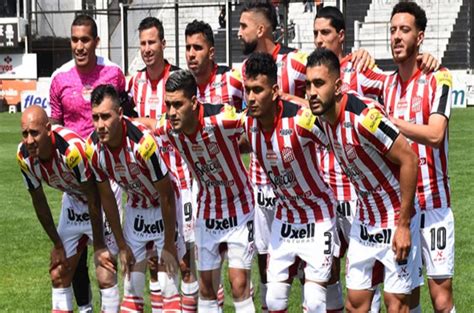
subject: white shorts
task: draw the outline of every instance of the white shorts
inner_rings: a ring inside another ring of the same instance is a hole
[[[357,219],[355,219],[352,226],[346,264],[346,283],[348,289],[359,290],[368,290],[383,280],[385,292],[401,294],[410,294],[412,289],[416,287],[416,283],[421,276],[422,280],[420,256],[421,250],[419,231],[419,214],[417,213],[412,219],[410,224],[411,240],[412,243],[409,255],[406,261],[400,263],[395,261],[395,255],[392,249],[392,241],[395,235],[396,227],[390,228],[383,228],[364,225]]]
[[[454,250],[455,240],[454,217],[451,208],[444,208],[440,209],[435,209],[421,212],[421,238],[423,254],[423,261],[426,267],[427,276],[430,278],[451,278],[454,273],[454,258],[455,254]]]
[[[333,258],[335,221],[331,220],[317,223],[297,224],[291,224],[285,223],[275,218],[272,224],[271,238],[269,247],[267,273],[268,282],[282,282],[291,278],[290,268],[298,258],[305,263],[304,271],[306,280],[320,282],[326,282],[330,279],[332,262]]]
[[[206,271],[220,268],[222,259],[221,253],[226,252],[228,259],[230,268],[251,269],[252,261],[254,253],[254,229],[253,212],[245,215],[231,218],[217,219],[204,219],[198,218],[196,221],[195,236],[196,234],[196,258],[198,262],[198,271]]]
[[[164,245],[164,233],[165,227],[160,207],[143,209],[139,208],[132,208],[127,204],[125,211],[125,221],[123,228],[124,237],[128,246],[131,248],[137,263],[142,261],[146,258],[156,255],[160,256]],[[177,231],[175,239],[175,242],[178,254],[178,258],[181,259],[185,252],[184,241]]]
[[[356,210],[356,206],[357,200],[350,201],[337,201],[336,216],[336,224],[337,234],[340,240],[340,246],[339,253],[335,253],[334,257],[343,257],[348,248],[350,232],[351,228],[354,218]]]
[[[275,202],[276,198],[272,187],[269,183],[268,185],[258,185],[254,187],[255,209],[254,223],[255,239],[255,246],[258,254],[267,254],[270,239],[271,227],[275,213]]]
[[[87,244],[92,243],[93,238],[92,229],[88,207],[88,204],[80,202],[75,199],[70,197],[67,193],[63,193],[62,202],[62,207],[57,230],[63,244],[67,258],[71,257],[84,249]],[[107,223],[104,216],[104,234],[106,246],[112,254],[116,255],[118,252],[118,247],[112,234],[107,232]]]
[[[176,200],[177,215],[177,219],[180,218],[181,222],[182,234],[186,243],[195,241],[195,236],[194,232],[196,216],[196,206],[197,204],[195,200],[194,195],[191,189],[180,189],[180,193]]]

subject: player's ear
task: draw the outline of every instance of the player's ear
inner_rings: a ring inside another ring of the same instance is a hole
[[[192,107],[193,111],[197,110],[198,103],[196,95],[193,95],[191,99]]]
[[[209,59],[213,61],[214,61],[215,57],[215,49],[214,47],[210,47],[209,52]]]
[[[166,41],[164,38],[162,41],[163,51],[165,49],[166,45]]]
[[[417,37],[417,47],[420,48],[423,42],[424,38],[424,31],[419,31]]]
[[[48,121],[46,124],[46,128],[48,133],[48,137],[49,136],[52,129],[52,125],[51,122]]]
[[[342,78],[337,78],[335,82],[335,96],[339,96],[342,95],[342,87],[343,83],[341,79]]]
[[[100,42],[100,37],[98,36],[94,39],[95,43],[95,46],[98,46]]]
[[[345,30],[343,29],[341,29],[338,34],[339,39],[339,43],[343,44],[345,39]]]
[[[120,106],[119,106],[117,111],[119,116],[120,116],[121,119],[123,116],[123,108]]]
[[[279,87],[277,83],[275,83],[272,87],[272,100],[275,101],[278,97],[280,93]]]

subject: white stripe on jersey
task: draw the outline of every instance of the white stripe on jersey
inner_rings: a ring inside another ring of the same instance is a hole
[[[399,175],[399,168],[384,156],[388,151],[398,135],[398,129],[390,122],[376,102],[368,98],[363,98],[354,93],[348,93],[344,98],[341,108],[342,112],[336,126],[332,126],[321,118],[320,121],[329,140],[331,148],[344,171],[346,175],[351,181],[358,195],[358,218],[364,223],[380,227],[393,227],[398,219],[398,212],[400,208],[400,188],[398,179]]]
[[[92,167],[95,173],[97,181],[101,182],[109,178],[113,179],[127,193],[128,199],[128,205],[134,208],[150,208],[159,206],[159,194],[153,183],[162,179],[167,173],[166,165],[161,160],[154,136],[142,125],[136,122],[131,122],[128,118],[124,117],[122,121],[123,137],[122,146],[112,151],[105,145],[99,142],[98,138],[95,132],[91,134],[87,142],[90,146],[91,151],[90,156]]]
[[[309,111],[301,109],[297,104],[285,102],[279,102],[278,107],[279,118],[273,131],[266,133],[262,131],[256,119],[246,115],[245,127],[252,148],[259,163],[265,171],[273,186],[276,197],[276,218],[285,222],[294,223],[301,223],[318,222],[334,217],[334,211],[333,194],[320,175],[318,167],[318,161],[314,154],[317,137],[310,131],[299,125]]]
[[[384,96],[386,109],[389,115],[409,122],[421,125],[427,125],[431,114],[442,114],[449,120],[451,107],[451,75],[445,68],[425,75],[419,71],[406,83],[402,83],[398,73],[389,76],[385,83]],[[448,135],[446,130],[443,143],[438,149],[411,141],[411,145],[419,158],[419,167],[417,192],[420,208],[425,210],[450,207],[450,190],[448,172]]]
[[[67,193],[75,199],[83,203],[87,203],[86,195],[80,191],[80,185],[88,180],[92,173],[85,152],[85,142],[79,135],[72,131],[57,125],[53,125],[51,138],[53,145],[53,150],[50,162],[43,162],[37,157],[34,158],[29,156],[25,146],[21,142],[18,147],[17,159],[23,175],[25,186],[30,190],[36,189],[41,185],[41,181],[46,182],[49,186]]]
[[[168,140],[180,154],[192,171],[199,188],[198,197],[198,218],[223,218],[239,216],[253,212],[254,200],[250,182],[246,173],[245,167],[241,159],[238,146],[238,139],[243,130],[240,126],[239,116],[235,112],[235,108],[224,105],[222,113],[218,114],[222,106],[207,104],[200,104],[200,125],[195,135],[189,136],[174,132],[170,123],[164,120],[155,134],[163,137],[162,140]]]

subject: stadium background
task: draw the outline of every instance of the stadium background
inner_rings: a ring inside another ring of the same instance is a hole
[[[43,0],[0,0],[0,111],[14,111],[35,103],[48,107],[49,77],[54,70],[71,58],[69,42],[70,24],[77,13],[87,11],[97,20],[101,39],[98,53],[121,65],[128,76],[142,66],[138,46],[137,24],[144,16],[154,16],[163,20],[166,42],[165,57],[172,63],[185,68],[184,49],[184,29],[187,23],[195,19],[207,21],[214,29],[218,64],[237,65],[243,58],[237,38],[239,11],[244,1],[221,1],[165,0],[159,1],[141,0],[83,0],[65,1]],[[470,48],[474,33],[474,4],[469,0],[425,0],[417,2],[427,11],[428,23],[423,50],[432,53],[447,67],[453,71],[454,81],[454,110],[450,125],[450,173],[453,192],[453,208],[456,220],[456,272],[454,280],[454,293],[458,312],[474,312],[474,283],[474,253],[471,247],[474,238],[470,228],[473,221],[470,209],[474,199],[473,188],[474,160],[473,156],[474,110],[468,107],[474,104],[474,49]],[[50,242],[36,218],[28,194],[23,185],[15,160],[16,146],[20,139],[19,123],[20,115],[3,113],[0,119],[0,311],[43,312],[50,309],[50,288],[48,270]],[[325,5],[335,5],[343,10],[346,20],[346,52],[350,52],[352,47],[362,47],[370,51],[383,70],[393,70],[389,45],[388,23],[391,9],[397,1],[392,0],[324,1]],[[309,52],[314,48],[312,28],[315,11],[304,13],[302,1],[273,1],[279,8],[280,25],[274,39]],[[56,220],[59,215],[60,194],[47,188],[47,195]],[[219,28],[218,17],[221,7],[225,6],[227,21],[226,28]],[[293,291],[291,301],[293,310],[302,304],[299,291]],[[422,300],[425,308],[429,307],[429,298],[425,289]],[[231,311],[230,302],[226,302],[226,312]],[[253,278],[256,286],[257,278],[255,273]]]

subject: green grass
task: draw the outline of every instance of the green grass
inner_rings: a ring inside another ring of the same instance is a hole
[[[50,310],[51,304],[50,296],[51,290],[48,269],[51,244],[36,218],[29,195],[24,187],[15,158],[16,149],[20,138],[20,114],[1,113],[0,118],[0,257],[0,312],[46,312]],[[452,190],[452,205],[456,221],[456,250],[454,290],[457,312],[474,312],[474,302],[471,297],[474,293],[474,250],[471,246],[474,238],[470,229],[474,221],[471,213],[474,200],[474,138],[474,109],[458,109],[453,111],[450,126],[450,155],[449,166]],[[56,221],[59,215],[60,193],[47,187],[45,189]],[[298,289],[299,284],[295,284],[290,301],[290,312],[297,312],[301,304],[301,295]],[[422,304],[424,312],[432,311],[427,289],[422,289]],[[225,312],[232,312],[230,296],[226,296]],[[95,309],[98,309],[98,291],[94,282]],[[258,290],[258,278],[255,265],[253,279],[256,290]],[[89,270],[93,278],[93,265]],[[256,304],[259,304],[259,297],[255,297]],[[147,311],[151,311],[147,305]]]

